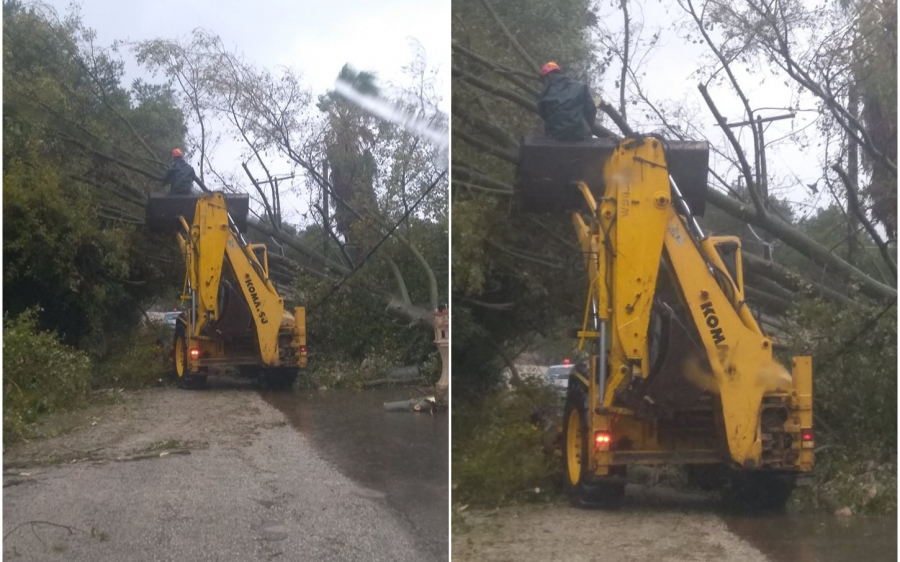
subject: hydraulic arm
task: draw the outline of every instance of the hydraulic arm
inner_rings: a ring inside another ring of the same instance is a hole
[[[580,493],[623,472],[627,464],[720,464],[742,470],[800,472],[812,469],[812,378],[810,357],[794,357],[792,375],[773,358],[772,340],[763,333],[745,301],[739,238],[704,236],[691,210],[702,206],[708,148],[697,143],[674,143],[674,148],[655,137],[635,137],[616,144],[601,141],[576,147],[524,145],[518,183],[526,206],[576,208],[572,220],[582,248],[589,279],[583,325],[578,332],[579,348],[589,348],[589,365],[570,379],[566,414],[566,460],[570,485]],[[667,155],[694,163],[690,169],[667,162]],[[685,180],[690,191],[683,194],[677,180]],[[552,190],[561,194],[556,204],[550,203]]]

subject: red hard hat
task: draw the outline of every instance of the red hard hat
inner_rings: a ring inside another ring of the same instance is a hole
[[[174,148],[172,152],[172,157],[175,158],[179,158],[183,156],[183,151],[179,148]]]
[[[545,64],[541,69],[540,73],[542,77],[552,72],[556,71],[560,71],[560,69],[556,62],[551,61]]]

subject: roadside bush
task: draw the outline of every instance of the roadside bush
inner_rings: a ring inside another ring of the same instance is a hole
[[[512,391],[498,391],[488,396],[479,404],[468,404],[460,408],[455,407],[452,418],[453,430],[452,450],[453,502],[490,507],[516,501],[543,499],[553,492],[559,465],[558,459],[548,453],[548,433],[555,436],[555,431],[535,423],[536,418],[547,419],[559,412],[560,398],[551,390],[538,384],[527,384],[522,388]]]
[[[75,406],[86,397],[92,369],[91,362],[86,354],[62,344],[56,334],[49,332],[40,332],[37,328],[37,311],[32,308],[13,318],[4,317],[3,352],[3,421],[4,441],[21,437],[26,425],[32,423],[42,414]]]
[[[790,330],[793,353],[807,353],[813,355],[814,383],[814,405],[817,451],[813,485],[798,497],[800,503],[832,510],[848,506],[856,513],[896,513],[897,489],[896,476],[897,428],[897,327],[895,306],[882,304],[878,307],[862,305],[856,310],[817,301],[808,301],[800,304],[789,317],[796,327]]]
[[[863,307],[853,310],[822,302],[810,301],[800,305],[790,317],[796,329],[790,330],[792,351],[812,354],[814,374],[814,408],[817,425],[817,444],[856,442],[874,453],[879,451],[886,458],[895,456],[897,449],[897,335],[896,308]]]
[[[110,339],[106,356],[97,361],[97,368],[91,384],[96,388],[111,387],[134,389],[163,382],[170,375],[172,360],[171,356],[173,335],[170,328],[158,323],[148,323],[135,328],[132,332]]]
[[[811,484],[795,492],[795,501],[802,508],[824,509],[830,512],[846,507],[850,508],[854,514],[873,515],[895,513],[897,504],[897,465],[893,460],[881,462],[872,459],[881,456],[869,451],[840,448],[829,448],[816,455],[816,465]]]

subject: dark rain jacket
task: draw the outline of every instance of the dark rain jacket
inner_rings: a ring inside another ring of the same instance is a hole
[[[553,72],[549,77],[543,88],[538,104],[539,113],[545,124],[545,135],[558,140],[573,141],[587,140],[592,137],[590,127],[594,122],[596,115],[596,109],[589,89],[586,85],[558,72]]]
[[[195,175],[193,168],[182,158],[176,158],[169,166],[163,181],[163,185],[171,185],[170,194],[181,195],[190,195],[192,191],[192,186]]]

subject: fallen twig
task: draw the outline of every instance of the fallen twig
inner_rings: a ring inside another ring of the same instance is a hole
[[[31,525],[32,532],[34,532],[34,525],[45,525],[65,529],[69,532],[70,535],[77,531],[89,536],[93,536],[92,533],[79,528],[42,520],[30,520],[17,525],[3,536],[4,541],[15,531],[27,525]],[[37,539],[43,543],[39,537]]]

